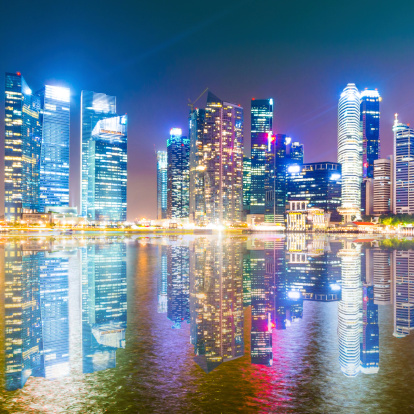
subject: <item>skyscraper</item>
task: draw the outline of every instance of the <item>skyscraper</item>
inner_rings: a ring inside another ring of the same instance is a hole
[[[189,168],[190,181],[189,188],[189,192],[190,202],[189,200],[190,218],[191,221],[197,223],[203,222],[205,218],[204,183],[204,178],[206,169],[203,161],[204,139],[205,111],[206,110],[197,108],[189,114],[189,135],[190,145]]]
[[[252,182],[251,187],[251,205],[250,212],[253,214],[265,214],[265,195],[264,180],[266,165],[267,133],[273,130],[273,99],[269,99],[259,99],[261,100],[252,99],[251,104],[251,170],[252,172],[251,177]]]
[[[341,166],[339,163],[325,162],[318,163],[310,163],[304,164],[299,169],[294,166],[288,170],[288,200],[295,200],[300,201],[305,200],[309,201],[308,207],[322,208],[326,212],[331,213],[331,221],[340,221],[340,216],[336,210],[341,204]]]
[[[88,185],[89,163],[89,143],[92,139],[92,132],[98,121],[105,118],[116,116],[116,97],[90,91],[82,91],[81,96],[81,204],[80,213],[83,217],[87,217],[88,203]]]
[[[243,200],[243,109],[238,105],[226,102],[209,92],[208,95],[205,116],[205,126],[203,156],[203,164],[200,166],[205,168],[204,183],[205,216],[208,223],[222,224],[240,222],[242,218]]]
[[[360,96],[355,84],[349,83],[342,93],[339,101],[338,112],[338,161],[342,167],[342,202],[340,212],[344,217],[345,221],[350,221],[354,218],[360,216],[361,204],[362,159],[362,139],[360,129]]]
[[[182,135],[182,130],[179,128],[172,128],[170,131],[170,137],[167,142],[167,158],[168,162],[167,173],[167,218],[174,219],[185,218],[189,217],[189,162],[190,144],[189,139]]]
[[[167,151],[157,151],[157,217],[159,220],[167,218],[167,168],[168,164],[167,157]]]
[[[289,156],[289,150],[290,138],[282,134],[273,135],[268,132],[268,148],[266,154],[266,171],[264,183],[266,192],[265,203],[265,221],[275,223],[284,223],[284,218],[286,202],[287,188],[287,169],[290,161]],[[258,134],[259,137],[265,134]]]
[[[51,206],[64,207],[69,205],[69,165],[70,149],[69,145],[70,141],[70,91],[68,88],[46,85],[38,94],[41,99],[41,112],[40,121],[42,129],[41,154],[40,161],[40,188],[39,205],[40,211],[44,211],[45,206]]]
[[[379,159],[374,161],[373,198],[373,210],[374,214],[386,214],[392,211],[392,203],[393,199],[392,194],[393,178],[392,180],[393,158],[391,155],[388,159]]]
[[[379,132],[380,122],[380,106],[381,98],[377,90],[370,90],[366,89],[360,93],[361,102],[360,111],[360,119],[362,132],[363,152],[363,177],[373,178],[374,174],[374,161],[379,158],[380,148],[380,136]]]
[[[244,156],[243,159],[243,208],[244,216],[250,213],[251,186],[251,158]]]
[[[394,127],[393,125],[394,141],[393,174],[394,179],[393,188],[393,214],[405,213],[414,214],[414,184],[411,179],[414,175],[414,130],[409,126],[398,121],[398,114],[395,114]]]
[[[89,168],[88,175],[88,192],[87,215],[88,219],[95,221],[125,221],[127,212],[127,115],[122,116],[105,118],[97,122],[92,132],[92,135],[89,141],[88,158],[89,156],[88,164]]]
[[[39,210],[39,184],[41,140],[40,106],[40,98],[33,93],[19,72],[15,74],[6,72],[5,95],[5,210],[5,219],[11,221],[19,220],[24,210]]]

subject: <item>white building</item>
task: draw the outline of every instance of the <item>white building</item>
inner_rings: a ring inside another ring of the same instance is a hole
[[[379,159],[374,161],[374,181],[373,190],[374,194],[373,205],[373,214],[386,214],[392,211],[393,198],[392,194],[393,182],[392,176],[393,168],[392,169],[393,161],[393,157],[391,156],[386,159]]]
[[[345,222],[352,221],[353,217],[360,218],[361,202],[362,162],[362,136],[360,128],[360,94],[354,83],[349,83],[342,93],[339,101],[338,110],[338,161],[342,167],[342,201],[341,208],[337,210],[344,216]]]

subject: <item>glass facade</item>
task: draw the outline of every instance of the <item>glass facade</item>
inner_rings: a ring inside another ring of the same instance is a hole
[[[243,159],[243,208],[244,216],[250,213],[251,185],[251,158],[244,156]]]
[[[106,118],[116,116],[116,97],[107,95],[102,93],[97,93],[90,91],[82,91],[81,96],[81,204],[80,213],[83,217],[87,217],[88,203],[88,194],[89,154],[89,143],[92,139],[92,132],[99,121]]]
[[[178,128],[173,128],[170,132],[170,137],[167,142],[167,158],[168,162],[167,173],[167,217],[170,219],[189,218],[189,165],[190,143],[189,139],[182,135],[182,130]]]
[[[336,209],[341,206],[341,167],[340,163],[324,162],[319,163],[311,163],[303,164],[298,173],[296,169],[288,169],[288,193],[287,200],[296,201],[309,200],[308,208],[314,207],[323,209],[326,212],[331,213],[331,221],[339,221],[342,219]]]
[[[189,186],[190,198],[189,204],[190,212],[190,220],[193,222],[198,223],[203,221],[205,214],[204,191],[204,185],[205,167],[203,163],[204,134],[205,118],[205,110],[196,108],[195,110],[190,113],[189,120],[190,159],[189,160],[190,188]]]
[[[9,221],[19,221],[23,210],[39,210],[39,187],[40,165],[41,137],[40,108],[40,98],[33,94],[21,74],[6,73],[5,92],[5,194],[5,219]]]
[[[264,179],[266,167],[267,134],[263,134],[273,130],[273,99],[252,99],[251,104],[251,178],[252,182],[251,187],[250,213],[255,214],[264,214],[265,210],[265,196]]]
[[[88,155],[89,159],[88,164],[89,168],[88,175],[88,204],[87,215],[88,219],[95,221],[125,221],[127,213],[127,115],[122,116],[107,118],[98,121],[92,132],[92,136],[89,145]]]
[[[377,90],[367,90],[362,91],[360,97],[361,101],[360,116],[362,133],[363,153],[363,177],[373,178],[374,174],[374,161],[379,158],[380,150],[380,106],[381,98]]]
[[[167,219],[167,168],[168,164],[166,151],[157,151],[157,219]]]
[[[394,213],[405,213],[414,214],[414,184],[410,178],[414,176],[414,130],[407,125],[400,123],[396,114],[393,128],[394,138],[393,176],[395,180],[393,184],[394,188],[393,196],[394,198],[393,207]]]
[[[40,186],[39,205],[40,211],[44,211],[45,207],[50,206],[65,207],[69,206],[69,178],[70,138],[70,91],[68,88],[46,85],[38,94],[41,100],[41,115],[40,120],[42,128],[42,135],[40,165]]]

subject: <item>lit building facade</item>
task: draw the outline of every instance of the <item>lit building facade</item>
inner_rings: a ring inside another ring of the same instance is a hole
[[[386,159],[378,159],[374,161],[373,195],[373,213],[381,215],[389,213],[393,211],[392,205],[393,197],[392,198],[393,182],[392,176],[393,170],[393,157],[391,156]]]
[[[252,175],[250,211],[253,214],[264,214],[265,210],[265,194],[264,179],[266,168],[266,152],[268,144],[267,139],[267,133],[273,131],[273,99],[252,99],[251,104],[251,167]]]
[[[40,121],[42,129],[41,154],[40,161],[40,186],[39,205],[40,211],[44,211],[45,207],[65,207],[69,206],[69,172],[70,146],[70,89],[61,87],[46,85],[38,94],[41,99],[41,112]]]
[[[360,94],[354,83],[349,83],[340,96],[338,110],[338,161],[341,165],[342,171],[342,189],[340,214],[344,216],[344,221],[350,221],[356,217],[360,217],[361,203],[362,162],[362,138],[360,130]]]
[[[380,150],[380,106],[381,98],[377,90],[370,90],[366,89],[360,93],[361,104],[360,105],[360,119],[362,132],[363,154],[363,177],[370,178],[374,178],[374,161],[379,158]]]
[[[81,204],[80,213],[83,217],[87,217],[89,197],[88,193],[89,183],[88,177],[89,173],[89,144],[92,139],[92,133],[98,122],[103,119],[116,116],[116,97],[107,95],[102,93],[97,93],[90,91],[82,91],[81,96]]]
[[[204,183],[205,218],[207,223],[219,224],[240,222],[242,218],[243,200],[243,108],[237,105],[225,102],[209,92],[206,105],[203,156],[205,170]]]
[[[249,214],[250,212],[250,202],[251,196],[250,198],[251,190],[251,158],[244,156],[243,159],[243,209],[244,215]]]
[[[178,128],[172,128],[170,132],[170,137],[167,142],[167,159],[168,163],[167,170],[167,217],[171,219],[189,218],[189,165],[190,143],[189,139],[182,135],[182,130]]]
[[[301,164],[303,163],[303,145],[297,142],[294,143],[294,151],[292,151],[292,145],[291,138],[283,134],[274,135],[270,132],[265,134],[258,134],[259,137],[266,135],[267,140],[266,161],[266,170],[264,183],[265,187],[265,221],[275,223],[283,223],[286,208],[288,185],[288,171],[300,171]]]
[[[157,216],[158,220],[167,218],[167,168],[168,164],[167,155],[167,151],[157,151]]]
[[[91,138],[89,141],[88,160],[89,171],[88,172],[88,192],[87,215],[88,219],[95,221],[125,221],[127,213],[127,115],[117,117],[107,118],[98,121],[93,130]]]
[[[396,114],[393,127],[394,139],[393,174],[394,181],[393,184],[393,214],[400,214],[405,213],[414,214],[414,184],[411,178],[414,176],[414,130],[409,126],[398,121],[398,114]]]
[[[189,187],[189,199],[190,220],[193,222],[198,223],[203,221],[205,217],[204,182],[206,168],[203,159],[204,137],[205,114],[205,110],[197,108],[189,114],[189,135],[190,145],[189,168],[189,178],[190,182]]]
[[[15,74],[6,72],[5,93],[5,175],[4,179],[5,183],[4,191],[5,205],[5,219],[9,221],[19,221],[24,210],[39,210],[39,190],[41,143],[41,131],[40,114],[41,106],[40,97],[35,96],[19,72]]]
[[[331,221],[340,221],[340,216],[336,209],[341,205],[341,164],[330,162],[319,162],[317,163],[310,163],[304,164],[298,168],[294,166],[287,171],[288,175],[288,192],[287,199],[291,201],[300,200],[308,200],[308,208],[318,208],[322,209],[327,213],[331,213]]]

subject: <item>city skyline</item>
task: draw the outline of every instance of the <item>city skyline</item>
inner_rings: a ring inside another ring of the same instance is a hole
[[[77,158],[80,140],[80,90],[93,90],[118,97],[120,114],[127,112],[130,118],[130,150],[137,160],[130,168],[131,183],[127,186],[130,205],[129,219],[146,216],[156,217],[156,201],[154,149],[163,150],[165,139],[171,126],[181,127],[187,136],[188,99],[194,100],[207,85],[216,93],[245,108],[245,145],[250,141],[250,122],[249,103],[252,97],[274,99],[276,133],[285,133],[304,143],[306,150],[305,162],[336,161],[336,110],[338,97],[345,84],[352,81],[362,88],[378,88],[383,99],[381,127],[382,149],[381,158],[392,153],[392,124],[395,111],[408,123],[412,117],[414,86],[409,76],[414,61],[408,51],[414,36],[405,21],[414,9],[414,4],[406,5],[404,16],[390,15],[385,4],[331,4],[328,8],[318,5],[309,10],[306,2],[291,4],[263,1],[263,7],[255,8],[255,20],[251,16],[252,2],[235,2],[205,11],[200,5],[189,9],[184,2],[174,6],[163,1],[160,8],[150,4],[143,5],[138,12],[135,4],[125,5],[112,31],[105,30],[106,24],[113,21],[109,3],[102,2],[100,19],[96,19],[96,9],[88,5],[78,14],[75,8],[69,12],[55,4],[45,16],[34,4],[22,1],[25,11],[18,23],[8,18],[0,28],[4,39],[17,27],[22,35],[0,45],[1,73],[21,71],[35,91],[45,84],[69,87],[72,93],[71,140],[71,205],[79,205],[78,183],[80,168]],[[52,43],[48,31],[40,30],[33,45],[25,42],[33,24],[34,15],[41,26],[54,28]],[[358,33],[349,31],[346,23],[353,5],[359,9],[354,21],[361,29]],[[225,28],[239,34],[229,51],[230,40],[219,37]],[[309,11],[296,17],[294,31],[287,17],[296,11],[296,7],[302,7]],[[4,16],[12,14],[11,4],[5,4]],[[394,27],[391,38],[384,27]],[[114,51],[113,59],[107,60],[107,51]],[[212,62],[220,62],[220,70],[215,69]],[[74,21],[78,26],[74,35],[72,28]],[[319,151],[321,143],[327,143],[323,151]],[[0,95],[5,86],[0,81]],[[0,131],[4,130],[2,117]],[[2,101],[0,111],[4,111]]]

